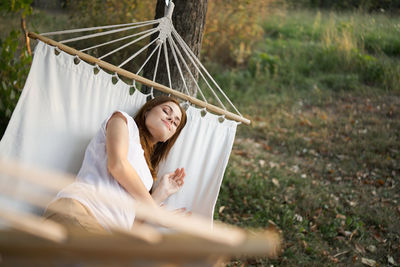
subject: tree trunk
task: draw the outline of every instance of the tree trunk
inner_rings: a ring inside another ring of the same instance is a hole
[[[203,34],[206,18],[208,0],[174,0],[175,7],[172,17],[173,24],[176,30],[196,56],[199,57],[200,53]],[[172,88],[179,91],[186,93],[179,70],[175,62],[172,52],[168,49],[169,64],[171,75]],[[155,81],[169,87],[169,83],[165,58],[162,50],[160,57],[156,79]],[[190,96],[196,96],[197,89],[193,80],[190,75],[186,70],[182,62],[180,66],[189,92]],[[154,72],[156,61],[156,57],[154,54],[151,59],[145,66],[143,76],[153,81]],[[164,16],[165,0],[157,0],[156,12],[155,19],[160,18]],[[197,82],[198,74],[195,68],[190,63],[187,59],[186,61]],[[145,93],[150,93],[150,88],[143,86],[141,90]],[[154,95],[162,94],[154,89]],[[154,46],[149,48],[148,54],[153,50]],[[152,39],[158,37],[158,33],[152,37]],[[180,59],[178,55],[177,56],[180,62]],[[166,46],[169,48],[169,44]]]

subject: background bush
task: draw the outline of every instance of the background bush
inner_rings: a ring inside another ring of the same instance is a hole
[[[7,126],[9,120],[18,100],[28,74],[32,57],[28,53],[25,41],[25,37],[21,30],[14,29],[0,37],[0,118],[0,136],[2,136]],[[31,5],[32,0],[16,0],[12,1],[2,1],[0,7],[0,13],[2,16],[9,15],[15,16],[22,19],[31,14],[32,10]]]
[[[359,10],[371,12],[375,11],[397,13],[400,9],[400,2],[397,0],[286,0],[285,2],[293,7],[308,8],[322,8],[326,9],[347,10],[353,10],[357,9]]]

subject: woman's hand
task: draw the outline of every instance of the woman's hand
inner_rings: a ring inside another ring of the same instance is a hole
[[[158,184],[158,185],[153,192],[152,196],[156,202],[160,203],[162,202],[171,195],[175,193],[182,187],[184,183],[184,179],[186,175],[184,170],[183,168],[179,169],[179,168],[174,171],[176,172],[166,174],[162,176]]]

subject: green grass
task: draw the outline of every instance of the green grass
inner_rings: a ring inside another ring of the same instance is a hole
[[[400,192],[398,187],[400,168],[400,89],[399,85],[400,69],[400,59],[397,45],[400,40],[399,29],[399,19],[378,15],[322,13],[307,11],[292,11],[286,14],[270,15],[264,23],[265,38],[258,43],[247,65],[243,68],[227,71],[210,64],[212,71],[242,112],[253,121],[251,126],[240,126],[216,207],[215,218],[229,223],[248,228],[266,228],[270,219],[282,230],[284,241],[282,254],[276,259],[233,259],[228,266],[266,266],[363,266],[361,258],[373,259],[381,266],[388,266],[388,256],[400,264],[400,231],[398,225],[400,214]],[[377,248],[376,252],[371,252],[366,249],[370,244]]]

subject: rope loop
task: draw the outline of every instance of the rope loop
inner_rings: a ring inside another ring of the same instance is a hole
[[[95,63],[93,67],[93,71],[96,76],[100,71],[102,69],[99,67],[97,63]]]
[[[225,115],[224,113],[223,115],[219,116],[218,119],[219,122],[222,123],[226,120]]]
[[[114,74],[110,77],[112,77],[112,82],[114,85],[118,83],[120,80],[120,79],[117,73],[115,71]]]
[[[54,53],[57,57],[61,52],[61,50],[56,46],[54,46]]]
[[[207,107],[204,107],[200,109],[200,113],[201,117],[205,117],[206,116],[208,112],[206,108]]]
[[[74,55],[73,58],[74,64],[77,65],[81,62],[81,60],[78,55]]]

